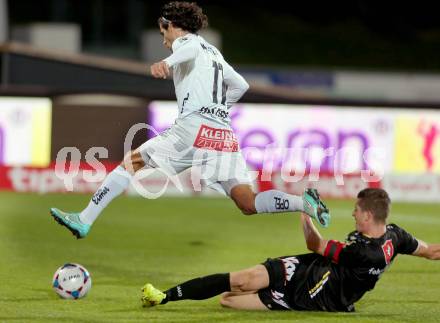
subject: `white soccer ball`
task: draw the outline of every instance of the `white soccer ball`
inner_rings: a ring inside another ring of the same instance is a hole
[[[61,297],[65,299],[78,299],[83,297],[87,295],[91,288],[92,282],[91,277],[88,271],[81,265],[73,263],[67,263],[56,270],[56,271],[53,277],[52,285],[55,292]]]

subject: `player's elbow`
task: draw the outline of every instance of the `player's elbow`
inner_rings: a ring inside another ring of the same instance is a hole
[[[250,87],[249,83],[246,80],[242,79],[241,81],[235,84],[235,89],[239,97],[243,96],[247,91]]]
[[[314,245],[309,243],[306,244],[308,250],[314,252],[315,250],[314,249]]]
[[[306,241],[307,248],[308,250],[316,253],[320,250],[320,246],[319,242],[314,241],[310,240]]]
[[[249,83],[248,83],[244,80],[240,87],[241,95],[242,96],[248,91],[250,87]]]
[[[245,81],[244,83],[243,90],[245,93],[250,87],[249,83]]]

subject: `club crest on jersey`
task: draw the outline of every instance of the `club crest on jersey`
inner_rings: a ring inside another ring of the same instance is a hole
[[[394,248],[391,239],[389,239],[381,246],[384,254],[386,265],[389,265],[394,254]]]

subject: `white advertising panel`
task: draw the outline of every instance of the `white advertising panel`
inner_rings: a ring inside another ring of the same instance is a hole
[[[50,162],[51,124],[51,101],[46,98],[28,98],[0,97],[0,165],[18,165],[41,166],[47,166]]]
[[[379,175],[388,173],[409,174],[440,173],[440,111],[424,109],[408,109],[397,108],[297,105],[263,104],[238,104],[230,110],[231,124],[237,136],[241,148],[249,166],[255,169],[265,169],[269,166],[269,172],[283,169],[295,171],[301,170],[335,173],[352,173],[370,170]],[[150,114],[150,124],[160,132],[170,126],[177,115],[177,108],[174,102],[155,101],[149,106]]]
[[[230,114],[232,126],[239,140],[240,146],[249,166],[254,169],[287,170],[312,172],[351,173],[370,170],[380,174],[393,169],[394,125],[395,111],[389,111],[379,114],[377,109],[327,106],[263,104],[240,104],[233,107]],[[172,102],[153,102],[150,106],[150,124],[160,132],[172,123],[177,114],[176,104]]]

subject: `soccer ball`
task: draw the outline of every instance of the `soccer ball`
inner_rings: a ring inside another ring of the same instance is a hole
[[[53,277],[52,285],[54,290],[61,298],[68,299],[78,299],[84,297],[88,293],[91,288],[92,282],[91,277],[88,271],[82,265],[71,263],[67,263],[56,270],[56,271]]]

